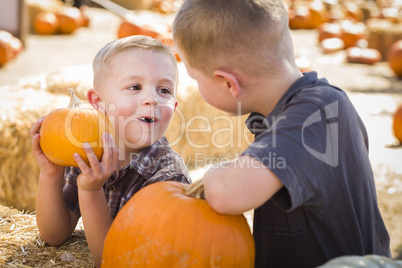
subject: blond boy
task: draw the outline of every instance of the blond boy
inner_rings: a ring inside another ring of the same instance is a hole
[[[158,181],[173,180],[185,183],[189,183],[189,176],[182,159],[173,151],[164,135],[177,104],[176,93],[178,74],[176,61],[170,50],[157,40],[143,36],[132,36],[109,43],[99,51],[93,62],[94,78],[94,89],[89,90],[87,96],[89,103],[96,109],[106,114],[114,126],[115,132],[115,140],[105,132],[103,136],[104,152],[100,163],[87,143],[83,146],[90,163],[90,168],[76,153],[74,156],[79,168],[57,166],[48,160],[41,150],[39,142],[39,132],[43,117],[31,129],[33,152],[40,168],[39,187],[36,212],[39,231],[44,240],[51,245],[59,245],[68,239],[76,226],[78,219],[82,217],[87,240],[96,266],[100,267],[104,240],[111,224],[117,213],[136,192],[147,185]]]

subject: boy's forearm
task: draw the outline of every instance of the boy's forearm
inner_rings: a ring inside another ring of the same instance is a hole
[[[266,167],[257,160],[248,156],[243,156],[233,162],[223,164],[218,167],[209,169],[204,176],[204,186],[206,198],[211,207],[218,212],[226,214],[239,214],[258,207],[264,203],[270,198],[283,186],[279,179]]]
[[[93,258],[96,266],[100,267],[101,262],[102,258],[103,246],[107,233],[112,223],[113,219],[110,214],[110,212],[106,200],[103,189],[101,189],[95,192],[83,191],[79,191],[79,202],[87,241]]]
[[[58,176],[47,176],[40,173],[39,182],[39,186],[36,207],[36,220],[40,235],[47,243],[53,246],[63,243],[71,234],[75,227],[78,217],[75,219],[72,218],[72,213],[66,207],[63,197],[63,174],[59,174]]]

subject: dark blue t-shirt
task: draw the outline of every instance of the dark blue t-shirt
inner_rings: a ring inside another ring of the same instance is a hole
[[[283,188],[264,204],[255,210],[253,232],[256,244],[256,267],[315,267],[335,257],[342,255],[355,255],[376,254],[390,257],[389,236],[379,211],[373,174],[368,155],[368,139],[364,125],[346,94],[340,89],[328,84],[326,80],[317,78],[317,73],[311,72],[306,74],[291,86],[268,116],[252,113],[245,123],[256,136],[255,140],[243,154],[256,158],[271,170],[283,184]]]

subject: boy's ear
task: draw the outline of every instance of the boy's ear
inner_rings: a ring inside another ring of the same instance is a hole
[[[235,73],[222,70],[215,70],[213,73],[213,75],[217,78],[223,79],[223,81],[221,81],[225,83],[225,86],[229,91],[232,96],[232,97],[237,98],[240,94],[240,85],[239,80]]]
[[[97,90],[93,89],[90,89],[87,93],[87,98],[90,104],[96,109],[104,113],[105,111],[104,103],[101,99],[99,94]]]

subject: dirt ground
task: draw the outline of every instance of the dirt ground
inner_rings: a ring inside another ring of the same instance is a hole
[[[317,45],[316,31],[310,30],[292,31],[296,55],[306,57],[311,63],[312,69],[318,72],[319,77],[326,77],[331,83],[344,89],[348,94],[366,125],[370,141],[370,156],[377,185],[379,205],[386,225],[391,237],[391,245],[394,258],[402,259],[402,147],[398,146],[392,132],[391,126],[393,113],[402,102],[402,80],[395,77],[385,61],[372,66],[346,63],[344,51],[331,54],[323,55]],[[17,84],[23,80],[32,77],[73,66],[83,66],[88,69],[96,52],[108,42],[115,39],[120,17],[101,9],[89,9],[91,24],[89,28],[81,28],[75,34],[67,36],[45,36],[29,35],[26,44],[26,49],[14,60],[0,69],[0,87]]]

